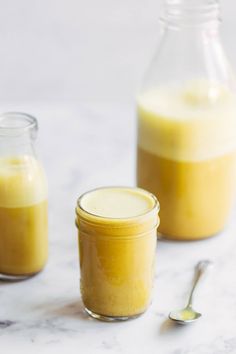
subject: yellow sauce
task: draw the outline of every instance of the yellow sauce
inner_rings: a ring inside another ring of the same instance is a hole
[[[190,321],[196,318],[196,316],[192,309],[184,309],[186,310],[182,310],[179,314],[179,316],[180,320],[185,321]]]
[[[79,232],[79,240],[82,300],[86,308],[96,314],[112,317],[127,317],[139,315],[146,310],[150,302],[153,279],[156,242],[156,229],[158,221],[158,212],[155,199],[148,193],[140,189],[124,188],[103,188],[88,193],[83,196],[77,209],[77,221]]]
[[[39,272],[44,266],[47,260],[48,248],[47,194],[47,189],[44,174],[40,165],[33,157],[27,156],[20,157],[2,158],[0,160],[0,273],[11,275],[30,275]]]
[[[161,222],[159,230],[166,238],[187,240],[204,238],[214,235],[223,229],[228,218],[233,205],[235,194],[236,170],[236,109],[235,96],[224,87],[202,81],[195,81],[184,87],[168,87],[144,93],[138,100],[139,129],[137,176],[138,186],[147,189],[157,196],[161,206],[160,215]]]

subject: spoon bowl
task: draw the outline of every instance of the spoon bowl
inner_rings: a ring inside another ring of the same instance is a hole
[[[195,321],[201,317],[202,315],[202,314],[196,311],[191,307],[186,307],[183,309],[172,311],[169,314],[169,319],[170,319],[180,324],[187,324]]]

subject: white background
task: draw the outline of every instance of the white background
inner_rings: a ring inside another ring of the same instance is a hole
[[[0,102],[39,101],[59,101],[104,100],[123,102],[132,100],[141,78],[155,50],[159,35],[160,0],[26,0],[0,0]],[[222,35],[227,53],[231,59],[233,66],[236,67],[236,50],[235,39],[236,27],[235,18],[236,4],[235,0],[223,0],[223,16]]]

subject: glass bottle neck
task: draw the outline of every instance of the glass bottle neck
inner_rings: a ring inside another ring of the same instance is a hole
[[[165,0],[163,7],[163,14],[161,17],[161,21],[165,28],[178,29],[182,29],[186,28],[196,30],[214,29],[215,31],[218,27],[220,22],[220,6],[218,0]]]
[[[10,156],[13,157],[28,155],[34,156],[35,154],[34,148],[34,144],[31,138],[27,135],[27,136],[23,134],[23,135],[15,137],[0,137],[0,157]]]
[[[36,137],[37,131],[37,121],[34,117],[27,115],[23,113],[13,112],[8,113],[0,115],[0,157],[15,157],[19,156],[28,155],[35,156],[34,147],[34,141]]]

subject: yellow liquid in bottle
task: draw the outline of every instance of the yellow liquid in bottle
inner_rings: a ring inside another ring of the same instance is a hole
[[[46,262],[48,253],[48,227],[47,204],[47,189],[44,174],[40,165],[33,157],[25,156],[19,157],[1,158],[0,161],[0,273],[10,275],[30,275],[39,272],[44,266]]]
[[[236,168],[236,111],[235,96],[224,87],[201,80],[189,83],[186,87],[166,87],[144,93],[138,100],[139,132],[137,173],[138,186],[146,189],[155,194],[160,202],[160,224],[159,231],[167,238],[188,240],[208,237],[217,233],[223,229],[231,211],[235,196]]]

